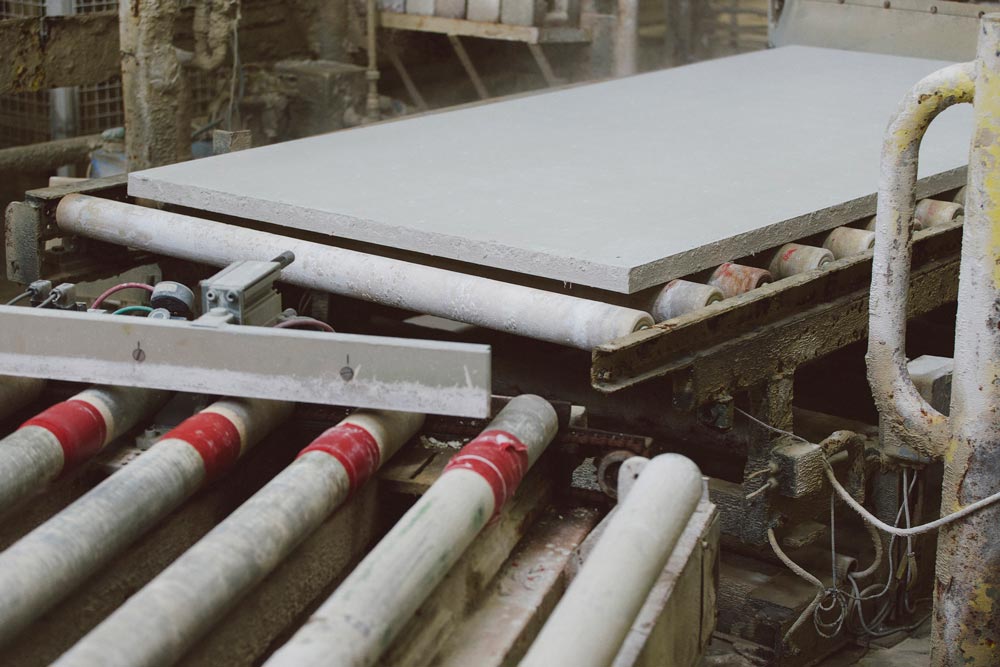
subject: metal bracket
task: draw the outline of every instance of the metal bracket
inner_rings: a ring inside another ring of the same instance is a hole
[[[491,352],[489,346],[469,344],[233,325],[201,326],[183,321],[0,306],[0,330],[6,332],[0,345],[0,374],[250,397],[483,418],[489,415],[491,394]]]

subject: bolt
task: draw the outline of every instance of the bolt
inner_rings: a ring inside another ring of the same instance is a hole
[[[352,380],[354,376],[354,370],[349,366],[344,366],[340,371],[340,376],[346,383]]]
[[[140,363],[144,361],[146,356],[144,351],[141,349],[141,345],[137,342],[137,346],[132,353],[132,357],[135,361]]]

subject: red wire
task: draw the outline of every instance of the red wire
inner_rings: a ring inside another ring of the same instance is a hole
[[[313,318],[303,317],[298,317],[285,320],[274,325],[275,328],[313,328],[332,333],[336,333],[333,327],[326,323]]]
[[[155,288],[147,284],[135,282],[126,282],[110,288],[97,297],[92,303],[91,308],[99,308],[104,301],[109,297],[114,294],[125,289],[142,289],[152,294]]]

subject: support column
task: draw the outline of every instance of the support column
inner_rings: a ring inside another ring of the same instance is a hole
[[[130,171],[172,163],[189,157],[190,131],[183,123],[184,80],[173,43],[174,20],[179,10],[178,0],[136,0],[119,3],[119,26],[122,61],[122,80],[126,134],[126,152]]]
[[[974,108],[976,122],[969,163],[966,218],[964,224],[956,327],[955,362],[950,413],[953,434],[946,448],[941,514],[946,515],[996,492],[1000,481],[1000,138],[1000,14],[989,14],[981,20],[976,71]],[[997,664],[1000,647],[1000,506],[994,505],[944,527],[939,534],[935,594],[932,665],[944,667],[984,667]]]

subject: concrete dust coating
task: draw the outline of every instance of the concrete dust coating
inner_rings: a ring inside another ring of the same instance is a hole
[[[948,62],[802,47],[783,47],[607,82],[350,130],[133,173],[128,180],[130,195],[625,293],[632,292],[873,213],[872,199],[840,206],[876,192],[883,131],[903,94],[921,78]],[[971,107],[949,109],[931,126],[921,154],[921,177],[967,164],[971,133]]]

